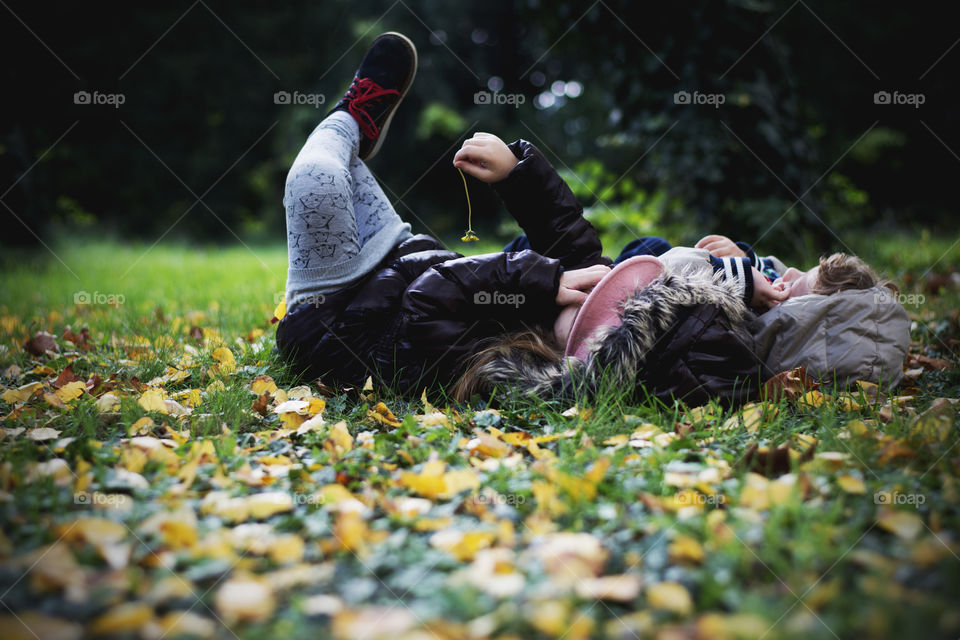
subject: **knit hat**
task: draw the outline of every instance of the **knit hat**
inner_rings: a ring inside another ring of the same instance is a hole
[[[632,257],[620,263],[597,284],[588,296],[577,315],[569,335],[565,350],[565,356],[571,356],[585,360],[588,354],[588,340],[599,328],[622,325],[620,310],[621,303],[636,291],[645,287],[662,274],[664,266],[656,257],[644,255]]]

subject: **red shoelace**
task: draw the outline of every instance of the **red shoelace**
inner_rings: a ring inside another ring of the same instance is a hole
[[[375,121],[366,110],[366,105],[382,98],[393,95],[399,96],[401,92],[391,89],[385,89],[369,78],[359,78],[355,77],[346,95],[348,111],[357,122],[361,131],[368,139],[375,140],[380,133]]]

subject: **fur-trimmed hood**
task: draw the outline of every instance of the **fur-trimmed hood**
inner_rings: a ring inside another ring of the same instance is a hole
[[[619,312],[622,325],[602,328],[588,339],[588,359],[566,358],[551,362],[509,353],[499,354],[478,368],[477,375],[492,387],[548,398],[588,396],[597,390],[603,377],[614,380],[618,386],[635,389],[641,397],[643,387],[660,397],[680,397],[697,390],[699,396],[732,390],[737,380],[756,373],[760,363],[753,353],[753,339],[746,327],[755,316],[744,305],[735,282],[725,281],[722,272],[714,275],[710,270],[687,268],[680,270],[667,268],[657,279],[622,302]],[[705,355],[712,365],[699,373],[691,368],[691,354],[696,355],[704,340],[711,342]],[[717,350],[717,342],[726,344],[731,348]],[[727,371],[730,375],[718,375],[718,369]]]

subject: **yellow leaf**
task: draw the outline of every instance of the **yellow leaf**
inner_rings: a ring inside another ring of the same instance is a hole
[[[340,455],[353,449],[354,440],[347,428],[347,423],[344,421],[339,421],[330,428],[328,438],[324,447]]]
[[[82,381],[74,381],[63,386],[56,391],[56,395],[65,403],[80,397],[86,390],[86,384]]]
[[[569,638],[571,637],[568,621],[569,613],[569,605],[560,601],[553,600],[536,602],[528,612],[528,621],[536,630],[548,637],[559,638],[565,635]]]
[[[877,515],[877,523],[884,529],[904,539],[911,540],[915,538],[921,531],[923,527],[923,522],[920,516],[915,513],[903,510],[884,509]]]
[[[823,405],[826,400],[824,394],[819,391],[813,390],[806,393],[799,399],[799,404],[814,407],[819,407]]]
[[[285,316],[287,311],[286,307],[285,298],[283,298],[276,307],[273,313],[273,317],[278,321],[283,319]]]
[[[307,413],[311,416],[316,416],[321,414],[324,410],[326,403],[324,399],[311,397],[308,401]]]
[[[364,552],[366,548],[366,540],[370,533],[368,528],[361,515],[355,512],[339,512],[334,529],[335,536],[337,541],[341,547],[347,550],[357,552]]]
[[[430,499],[435,499],[446,491],[446,483],[442,474],[430,474],[410,472],[405,472],[401,474],[400,483],[413,491]]]
[[[84,517],[76,520],[69,524],[62,525],[61,529],[64,531],[63,538],[69,541],[82,540],[90,544],[116,542],[126,538],[127,529],[122,524],[105,518],[93,517]]]
[[[670,560],[675,562],[700,564],[704,559],[705,553],[703,547],[697,540],[689,536],[681,534],[674,538],[668,548]]]
[[[162,523],[161,527],[164,543],[169,547],[173,549],[190,548],[197,544],[197,534],[195,522],[188,522],[180,520],[168,519]]]
[[[188,407],[194,408],[201,404],[202,400],[199,389],[189,389],[178,392],[173,395],[173,398]]]
[[[211,357],[219,363],[210,368],[215,373],[221,373],[226,374],[233,373],[236,369],[236,362],[234,356],[230,350],[226,347],[221,346],[213,350]]]
[[[442,549],[452,554],[461,562],[471,561],[479,550],[490,546],[494,541],[496,536],[493,532],[479,531],[462,532],[450,529],[435,532],[430,539],[431,546]]]
[[[379,402],[372,409],[367,411],[367,416],[374,420],[374,421],[384,425],[396,428],[401,424],[396,417],[383,402]]]
[[[646,591],[647,602],[651,608],[669,611],[682,616],[688,615],[692,612],[693,606],[692,600],[688,591],[682,584],[675,582],[661,582],[648,587]]]
[[[837,484],[844,492],[854,494],[866,494],[866,486],[862,479],[848,474],[845,474],[837,477]]]
[[[295,534],[284,534],[276,537],[270,546],[268,553],[271,559],[278,564],[285,564],[295,562],[299,562],[303,557],[305,549],[305,545],[303,539],[299,536]]]
[[[167,413],[167,409],[162,390],[150,388],[145,391],[138,400],[138,404],[146,411],[154,411],[162,413]]]
[[[172,638],[181,637],[211,638],[215,636],[217,628],[215,621],[188,610],[186,611],[171,611],[160,618],[157,623],[163,634],[162,637],[168,637]]]
[[[137,631],[153,618],[153,609],[148,605],[141,602],[129,602],[116,605],[104,614],[95,619],[91,625],[90,630],[95,634],[127,633]]]
[[[251,516],[256,519],[263,519],[268,518],[278,513],[292,511],[294,508],[294,502],[292,496],[285,492],[275,491],[255,494],[248,498],[247,502]]]
[[[251,391],[259,396],[266,392],[273,393],[277,391],[277,386],[272,378],[266,375],[259,375],[251,382]]]
[[[144,416],[137,420],[128,428],[128,436],[145,435],[149,433],[155,425],[154,421],[148,416]]]
[[[462,491],[474,489],[480,487],[480,482],[479,478],[473,469],[460,469],[452,470],[444,474],[443,478],[445,487],[444,491],[440,497],[445,498],[451,498]]]
[[[292,412],[285,412],[280,414],[280,421],[287,429],[294,429],[299,427],[308,420],[307,416]]]
[[[850,434],[857,437],[863,437],[869,435],[871,431],[867,424],[860,420],[852,420],[845,425]]]
[[[26,401],[43,390],[43,386],[41,382],[33,382],[23,385],[16,389],[9,389],[4,392],[2,397],[3,401],[12,404]]]
[[[533,496],[539,508],[548,514],[556,516],[567,512],[568,508],[566,504],[558,498],[558,490],[556,486],[548,482],[538,481],[532,481],[531,486]]]
[[[842,411],[858,411],[862,409],[862,406],[852,397],[848,394],[837,396],[836,402],[838,408]]]

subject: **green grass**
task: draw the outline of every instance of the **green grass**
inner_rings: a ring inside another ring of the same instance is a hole
[[[288,392],[294,384],[272,354],[274,328],[267,322],[285,282],[284,247],[59,245],[50,253],[5,254],[0,288],[0,392],[40,381],[39,395],[0,401],[4,432],[0,447],[0,636],[14,638],[115,630],[120,637],[192,637],[186,624],[203,637],[359,638],[361,622],[393,637],[420,626],[440,637],[729,637],[733,638],[958,637],[960,629],[955,603],[960,592],[960,450],[955,407],[916,423],[936,398],[959,396],[957,293],[924,290],[928,265],[941,275],[960,264],[960,251],[947,237],[861,237],[855,250],[925,300],[915,307],[914,353],[949,359],[953,369],[923,373],[888,422],[880,417],[883,404],[858,395],[859,409],[829,399],[819,407],[784,400],[769,403],[756,429],[718,407],[632,405],[613,389],[576,416],[554,403],[512,402],[495,414],[431,399],[446,424],[430,424],[423,402],[378,389],[326,398],[323,424],[302,434],[286,431],[279,415],[252,412],[254,378],[267,375]],[[168,397],[194,390],[200,401],[184,418],[142,407],[144,385],[170,368],[181,368],[188,376],[161,386]],[[68,363],[78,378],[112,384],[119,405],[103,408],[103,386],[58,408],[42,395]],[[21,345],[38,330],[56,335],[59,354],[31,357]],[[440,461],[466,484],[450,494],[422,473]],[[287,496],[274,512],[258,512],[243,500],[266,493]],[[92,349],[84,352],[62,338],[66,327],[90,329]],[[79,292],[99,295],[123,304],[74,304]],[[397,416],[391,425],[370,416],[380,401]],[[145,416],[153,420],[138,432],[157,439],[130,442],[131,428]],[[783,444],[795,451],[777,464],[772,451]],[[40,427],[58,431],[47,440],[27,437]],[[227,347],[236,361],[232,370],[217,361]],[[813,458],[802,457],[807,438],[817,439]],[[558,436],[531,447],[520,438]],[[354,442],[344,451],[340,420]],[[761,448],[748,465],[743,457],[754,445]],[[338,502],[345,488],[357,502]],[[628,576],[604,583],[593,576]]]

